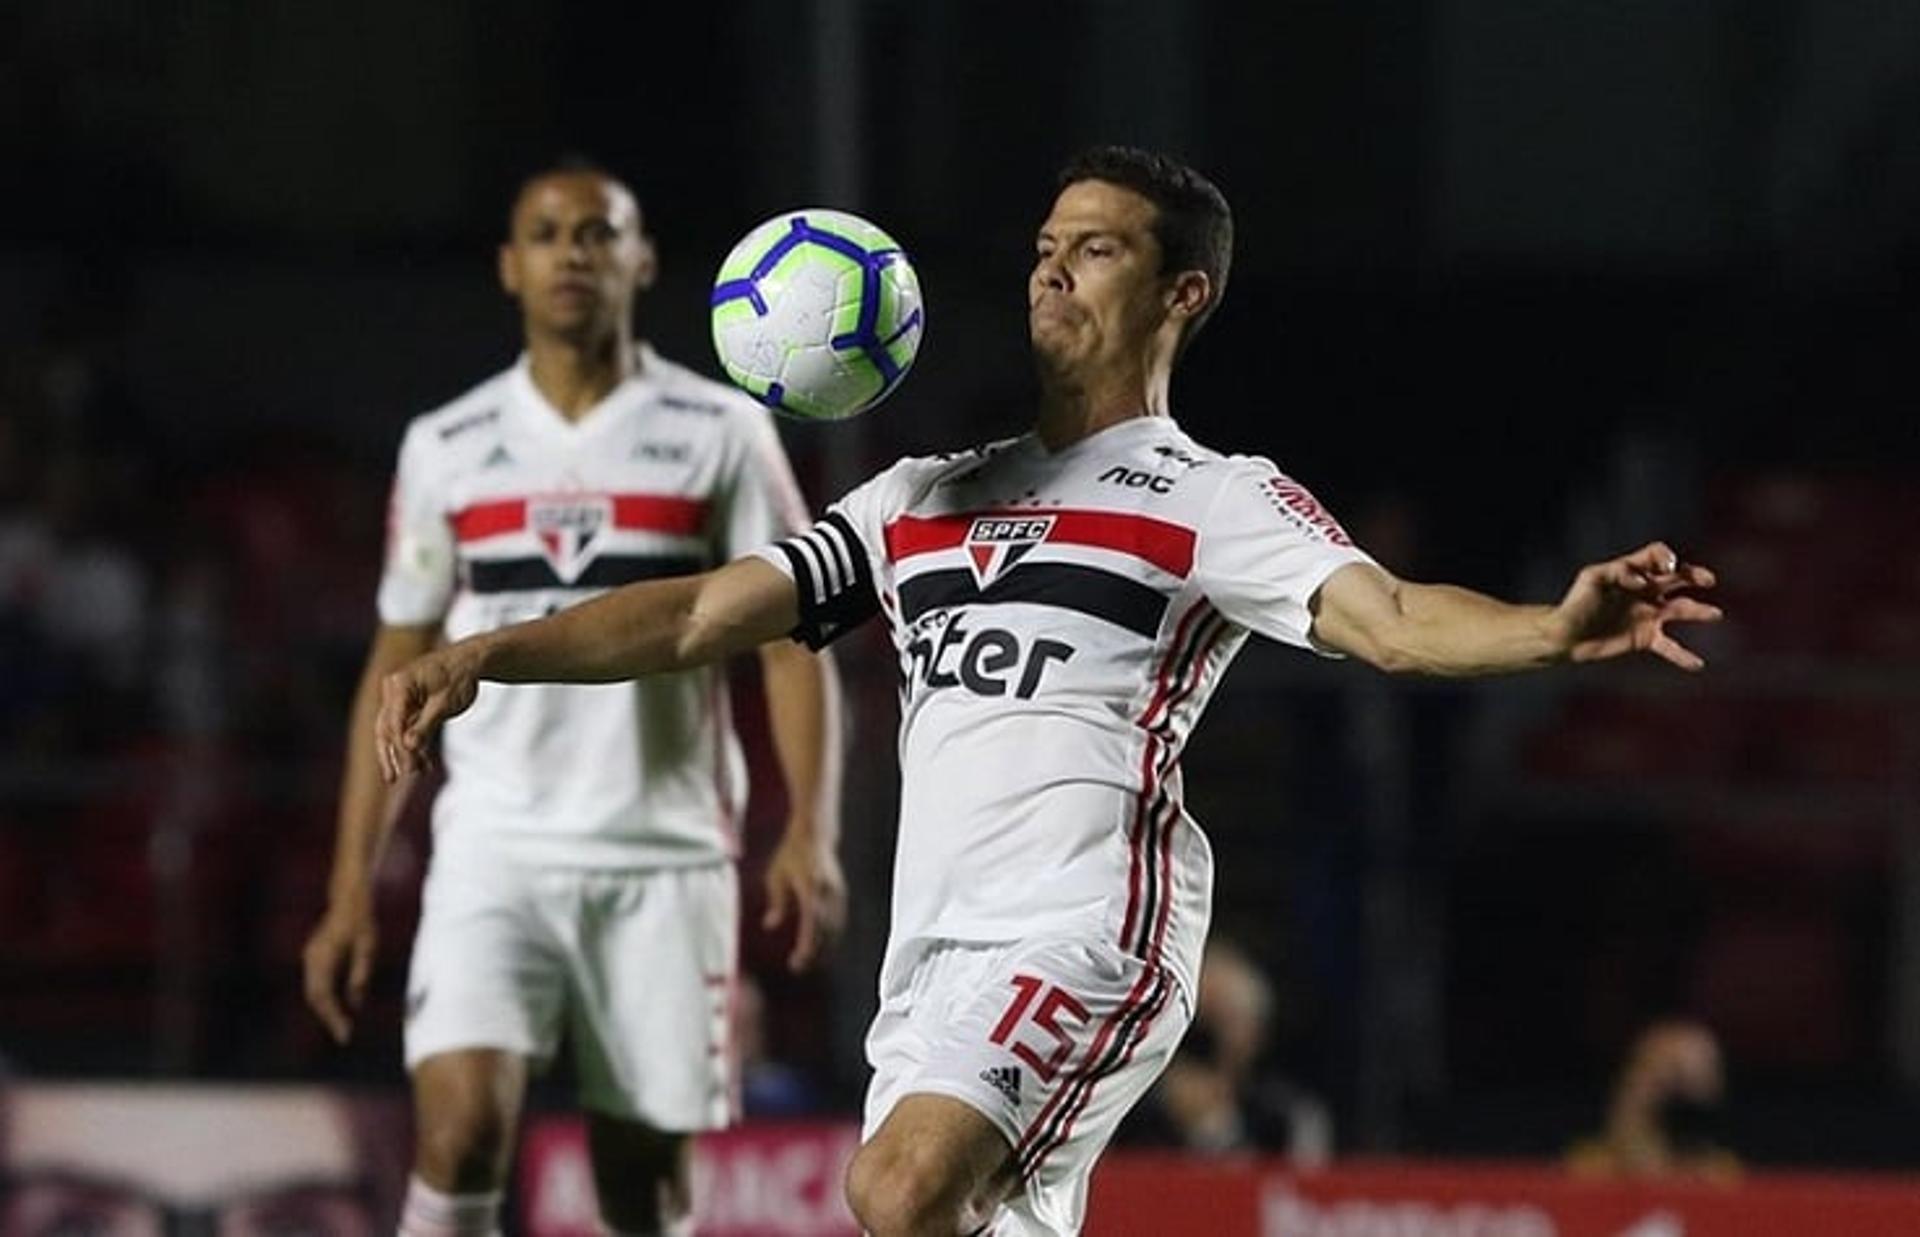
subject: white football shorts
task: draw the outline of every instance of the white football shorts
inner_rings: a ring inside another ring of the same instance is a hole
[[[993,1121],[1013,1149],[1020,1182],[988,1230],[996,1237],[1076,1234],[1080,1231],[1092,1168],[1126,1112],[1142,1097],[1165,1067],[1191,1020],[1190,1003],[1169,972],[1098,941],[1055,938],[1000,944],[941,942],[928,945],[899,993],[886,994],[867,1039],[867,1053],[874,1072],[866,1099],[863,1138],[871,1138],[900,1099],[915,1093],[939,1094],[963,1101]]]
[[[404,1041],[408,1070],[432,1055],[463,1048],[495,1048],[526,1055],[542,1068],[554,1058],[564,1029],[571,1038],[582,1107],[669,1131],[690,1132],[725,1127],[736,1109],[730,1038],[735,987],[739,902],[735,870],[730,863],[617,871],[529,866],[442,848],[430,864],[410,968]]]

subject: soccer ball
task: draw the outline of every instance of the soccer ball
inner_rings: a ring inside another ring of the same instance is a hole
[[[924,314],[917,275],[901,248],[882,230],[856,215],[822,208],[784,212],[753,229],[733,248],[718,272],[711,298],[712,333],[718,356],[730,379],[775,411],[806,419],[829,420],[849,417],[876,405],[897,386],[914,359],[923,336]]]

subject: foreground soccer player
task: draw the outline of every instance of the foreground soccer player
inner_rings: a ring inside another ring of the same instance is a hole
[[[420,1136],[401,1231],[419,1237],[494,1233],[529,1069],[552,1057],[565,1027],[572,1042],[604,1223],[615,1233],[687,1232],[689,1133],[726,1124],[734,1107],[728,1038],[740,907],[732,862],[745,774],[717,671],[704,670],[613,687],[491,687],[446,737],[447,784],[434,806],[435,847],[410,969],[405,1040]],[[806,513],[767,412],[738,391],[671,364],[634,339],[634,298],[652,282],[654,253],[631,192],[600,171],[560,168],[531,178],[516,197],[499,276],[521,308],[527,352],[517,365],[410,425],[399,458],[375,639],[353,715],[329,908],[305,949],[307,999],[335,1037],[345,1040],[374,959],[373,875],[394,811],[374,764],[372,731],[381,678],[435,644],[555,612],[628,581],[699,571],[805,526]],[[768,708],[791,804],[788,828],[767,875],[771,908],[798,911],[797,965],[838,917],[843,888],[835,858],[837,750],[830,666],[785,642],[761,651]]]
[[[1194,442],[1167,416],[1170,373],[1182,348],[1216,306],[1226,282],[1233,230],[1225,198],[1199,174],[1159,154],[1103,147],[1065,169],[1029,279],[1030,334],[1043,391],[1033,433],[958,455],[903,461],[846,495],[813,529],[704,576],[636,586],[555,617],[447,646],[393,674],[383,683],[377,753],[390,780],[418,767],[436,726],[472,703],[479,681],[609,681],[692,666],[788,633],[817,648],[876,612],[886,615],[905,679],[900,745],[903,779],[892,927],[868,1049],[875,1072],[847,1192],[856,1215],[873,1235],[1076,1233],[1092,1166],[1121,1117],[1165,1066],[1186,1025],[1210,909],[1210,846],[1181,803],[1179,751],[1226,666],[1250,632],[1397,671],[1470,676],[1649,651],[1689,670],[1702,663],[1666,632],[1668,622],[1717,619],[1716,609],[1681,594],[1713,578],[1658,544],[1582,569],[1558,605],[1512,606],[1460,588],[1402,582],[1368,559],[1306,491],[1262,459],[1222,455]]]

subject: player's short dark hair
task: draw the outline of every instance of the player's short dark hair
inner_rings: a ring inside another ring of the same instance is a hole
[[[1180,344],[1182,351],[1216,309],[1226,288],[1231,263],[1233,240],[1232,211],[1223,193],[1201,173],[1170,155],[1122,145],[1100,145],[1078,152],[1060,169],[1056,191],[1081,181],[1096,180],[1121,186],[1145,197],[1156,206],[1154,233],[1162,252],[1162,270],[1168,274],[1197,269],[1208,276],[1213,294],[1208,304],[1185,328]]]
[[[508,207],[508,236],[512,235],[513,220],[519,204],[531,187],[538,182],[556,176],[584,175],[597,177],[621,188],[634,200],[642,231],[644,232],[645,209],[638,193],[626,179],[613,171],[605,164],[583,153],[567,152],[539,165],[520,178],[509,200]]]

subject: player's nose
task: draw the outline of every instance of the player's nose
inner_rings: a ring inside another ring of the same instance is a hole
[[[1064,265],[1056,254],[1038,258],[1033,277],[1035,287],[1039,290],[1068,291],[1070,284],[1070,277]]]

